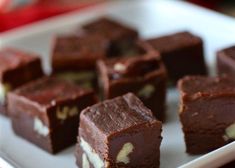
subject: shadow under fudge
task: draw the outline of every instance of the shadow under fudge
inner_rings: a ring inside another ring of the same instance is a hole
[[[0,113],[5,115],[7,116],[8,114],[6,109],[6,105],[7,103],[5,99],[8,92],[28,82],[36,79],[43,76],[43,72],[41,66],[41,61],[38,55],[13,48],[4,48],[0,50]]]
[[[107,100],[87,108],[83,110],[80,116],[80,121],[78,141],[75,154],[76,156],[77,164],[80,168],[89,167],[134,167],[138,168],[147,167],[158,168],[159,166],[160,150],[159,150],[162,138],[161,137],[161,133],[162,125],[160,121],[156,120],[151,111],[147,108],[144,105],[133,93],[129,93],[122,96]]]
[[[82,109],[97,102],[97,98],[91,90],[80,88],[80,87],[69,82],[60,80],[55,78],[50,78],[46,77],[27,84],[8,94],[8,108],[9,114],[12,120],[12,126],[15,133],[43,149],[51,153],[56,153],[75,143],[77,135],[77,129],[79,122],[79,115]]]
[[[180,105],[179,114],[185,139],[186,147],[186,151],[191,154],[201,154],[206,153],[225,145],[230,142],[235,140],[235,135],[234,137],[235,129],[235,82],[231,78],[225,77],[213,77],[191,76],[187,76],[179,81],[178,86],[180,93]]]
[[[154,115],[160,120],[164,120],[165,116],[165,106],[166,88],[166,84],[167,76],[165,68],[160,58],[159,53],[154,50],[149,45],[142,41],[139,41],[136,45],[137,51],[129,53],[130,55],[125,57],[119,58],[115,58],[107,60],[99,60],[97,64],[99,85],[100,85],[100,89],[104,99],[107,99],[122,95],[128,92],[132,92],[138,96],[144,103],[147,107],[151,109]]]

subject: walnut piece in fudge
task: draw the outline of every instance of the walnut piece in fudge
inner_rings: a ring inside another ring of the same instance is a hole
[[[232,47],[226,48],[217,52],[217,65],[218,75],[228,75],[232,77],[235,77],[235,46],[230,46]]]
[[[7,115],[5,98],[8,92],[9,91],[16,88],[17,87],[30,81],[38,78],[44,75],[43,74],[43,73],[41,65],[41,61],[39,57],[35,54],[22,51],[18,49],[10,48],[5,48],[0,50],[0,113],[6,115]]]
[[[77,165],[81,168],[93,167],[100,168],[130,167],[141,168],[148,167],[155,168],[159,167],[160,150],[159,149],[161,142],[161,133],[162,125],[160,121],[156,120],[151,111],[143,105],[143,104],[133,93],[129,93],[122,96],[96,104],[83,110],[80,116],[80,121],[78,141],[76,148],[76,153]]]
[[[166,36],[149,39],[148,41],[154,48],[160,52],[163,61],[165,65],[168,72],[169,78],[171,82],[176,83],[178,79],[179,79],[186,75],[206,75],[207,73],[206,65],[205,63],[203,49],[203,42],[201,38],[188,32],[178,32],[180,33],[171,34]]]
[[[179,114],[183,129],[187,151],[188,153],[193,154],[199,154],[206,153],[222,146],[234,140],[235,140],[235,82],[231,78],[223,77],[213,77],[191,76],[187,76],[179,81],[178,86],[180,93],[180,107]]]
[[[12,122],[12,126],[16,134],[33,143],[43,149],[51,153],[56,153],[75,143],[77,135],[77,129],[79,122],[79,114],[84,108],[97,102],[97,98],[91,90],[84,89],[74,84],[54,78],[43,78],[29,83],[8,94],[8,109]]]
[[[138,32],[132,28],[129,27],[112,19],[106,18],[100,18],[83,26],[83,28],[87,34],[98,34],[104,37],[110,41],[110,47],[108,51],[108,56],[111,57],[117,56],[127,49],[132,46],[137,39],[138,37]]]
[[[127,57],[118,58],[107,60],[100,60],[97,65],[98,71],[98,78],[100,87],[102,92],[105,99],[111,98],[122,95],[126,93],[131,92],[135,93],[144,103],[148,108],[150,108],[156,117],[161,120],[164,120],[166,86],[167,77],[165,68],[160,58],[158,53],[154,50],[149,49],[147,50],[143,50],[136,55],[131,56]]]

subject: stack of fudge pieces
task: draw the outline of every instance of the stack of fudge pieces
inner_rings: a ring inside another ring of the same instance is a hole
[[[181,32],[145,40],[140,39],[136,30],[107,18],[102,18],[86,24],[82,28],[82,33],[77,33],[66,35],[60,35],[55,38],[51,53],[52,65],[52,75],[46,77],[42,71],[40,58],[35,55],[14,49],[4,49],[0,51],[0,107],[1,113],[7,114],[11,118],[13,130],[18,135],[24,138],[50,153],[56,153],[77,142],[75,155],[77,164],[80,168],[99,167],[159,167],[162,123],[165,119],[166,91],[168,83],[174,86],[178,82],[178,87],[180,91],[180,110],[179,114],[185,136],[187,152],[191,154],[199,154],[208,152],[234,140],[235,124],[234,100],[235,90],[235,83],[231,77],[235,72],[234,66],[235,52],[233,47],[217,53],[218,67],[218,72],[221,77],[206,77],[207,70],[204,58],[203,43],[201,38],[188,32]]]

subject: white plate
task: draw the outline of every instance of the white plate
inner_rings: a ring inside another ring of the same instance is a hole
[[[203,37],[205,44],[206,61],[213,71],[215,51],[228,45],[235,44],[235,21],[231,18],[180,1],[160,0],[133,0],[131,1],[117,1],[103,4],[93,8],[84,10],[81,12],[75,12],[27,26],[6,33],[0,34],[0,44],[3,46],[14,46],[41,54],[43,59],[46,71],[50,72],[49,63],[50,65],[49,57],[51,38],[57,33],[67,32],[76,29],[77,26],[102,15],[111,15],[117,19],[137,28],[140,32],[142,37],[146,38],[182,30],[188,30]],[[208,167],[208,161],[211,168],[215,167],[228,161],[235,159],[235,155],[230,155],[235,152],[235,144],[232,144],[202,157],[198,156],[190,156],[185,153],[185,147],[182,133],[178,118],[178,95],[175,89],[168,90],[168,111],[167,109],[168,119],[163,128],[163,141],[161,147],[161,168],[172,168],[181,166],[185,168],[198,167]],[[15,136],[11,129],[9,120],[0,116],[0,150],[7,155],[7,157],[23,168],[49,168],[53,167],[60,168],[76,168],[75,159],[73,155],[74,146],[54,156],[50,155],[22,139]],[[200,158],[192,162],[189,161]]]

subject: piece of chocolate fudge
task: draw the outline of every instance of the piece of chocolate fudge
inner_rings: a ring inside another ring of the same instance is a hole
[[[151,39],[147,40],[155,49],[159,51],[162,57],[164,63],[168,72],[169,79],[170,79],[172,83],[176,83],[178,79],[186,75],[205,75],[207,74],[206,65],[204,60],[203,47],[203,42],[201,38],[192,34],[188,32],[180,32],[178,33],[172,34],[165,36]]]
[[[108,60],[102,60],[98,61],[97,65],[99,77],[98,78],[100,87],[103,94],[104,99],[107,99],[122,95],[128,92],[132,92],[136,94],[144,103],[147,107],[151,109],[156,117],[161,120],[164,120],[165,101],[166,89],[166,80],[167,80],[165,68],[160,58],[158,53],[154,50],[149,49],[145,50],[142,48],[141,52],[128,57],[117,58]]]
[[[39,57],[35,54],[22,51],[18,49],[10,48],[4,48],[0,50],[0,113],[6,115],[7,115],[6,107],[6,103],[5,99],[7,92],[17,87],[30,81],[38,78],[44,75],[41,66],[41,61]]]
[[[227,48],[217,52],[217,67],[218,75],[228,75],[232,77],[235,77],[235,46],[233,46],[228,48]]]
[[[110,44],[109,52],[108,52],[110,57],[112,57],[120,55],[120,52],[124,51],[130,47],[131,47],[138,37],[138,32],[132,28],[131,28],[116,21],[108,18],[101,18],[99,19],[94,21],[83,26],[83,30],[84,29],[86,33],[91,34],[97,34],[101,35],[110,41],[111,46]]]
[[[29,83],[8,94],[8,110],[12,121],[12,125],[15,132],[18,135],[33,143],[43,149],[51,153],[56,153],[73,144],[76,142],[77,133],[77,129],[79,122],[79,115],[82,109],[97,102],[97,99],[92,90],[83,89],[72,83],[54,78],[50,78],[46,77]]]
[[[187,76],[179,81],[178,86],[180,93],[180,107],[179,114],[183,129],[186,144],[187,152],[191,154],[200,154],[208,152],[220,147],[234,140],[235,140],[235,82],[231,78],[223,77],[214,77],[192,76]]]
[[[108,56],[107,55],[107,50],[109,46],[109,41],[99,35],[60,35],[62,36],[57,36],[54,40],[54,45],[52,51],[52,67],[53,71],[58,72],[62,71],[85,70],[90,70],[95,69],[95,65],[97,60],[99,59],[103,59]]]
[[[160,121],[156,120],[151,111],[147,108],[144,105],[134,94],[129,93],[122,96],[96,104],[83,110],[80,116],[80,121],[78,141],[76,148],[76,154],[77,164],[80,168],[95,167],[105,168],[128,167],[142,168],[144,167],[159,168],[159,162],[160,152],[159,148],[161,143],[161,133],[162,125]]]
[[[96,88],[97,85],[95,69],[96,61],[99,59],[103,59],[107,57],[109,45],[109,41],[97,34],[95,35],[81,34],[83,35],[69,35],[57,36],[54,41],[54,45],[52,51],[52,70],[56,77],[71,81],[76,83],[86,88]]]

